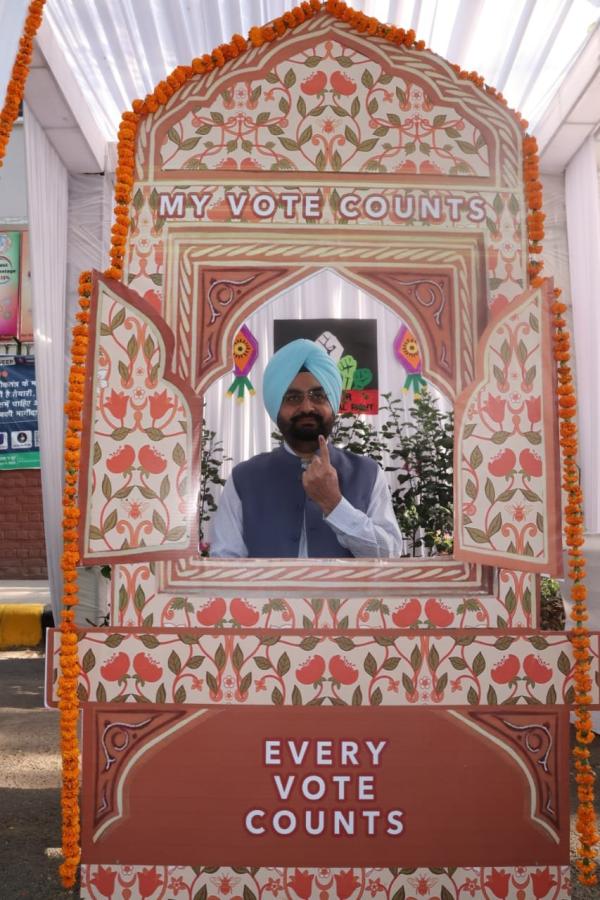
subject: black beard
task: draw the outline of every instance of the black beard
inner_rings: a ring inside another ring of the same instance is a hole
[[[303,414],[294,415],[290,420],[288,424],[284,426],[282,422],[278,419],[278,425],[285,440],[289,442],[298,441],[306,442],[318,440],[319,434],[327,438],[331,430],[321,415],[317,413]]]

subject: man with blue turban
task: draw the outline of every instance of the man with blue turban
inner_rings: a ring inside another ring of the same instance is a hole
[[[300,339],[288,344],[275,353],[265,369],[263,384],[263,399],[269,416],[278,426],[284,439],[283,445],[270,453],[263,453],[234,467],[231,478],[226,483],[213,524],[211,557],[377,557],[400,556],[402,540],[392,506],[390,492],[382,471],[374,460],[335,447],[327,442],[340,404],[342,389],[341,375],[335,362],[321,346],[312,341]]]

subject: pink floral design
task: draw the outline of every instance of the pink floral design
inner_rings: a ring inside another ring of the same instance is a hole
[[[360,886],[360,882],[351,869],[335,874],[336,893],[338,900],[347,900],[356,890]]]
[[[492,458],[488,464],[488,469],[491,474],[495,476],[507,476],[515,469],[516,461],[516,456],[513,450],[505,448]]]
[[[141,898],[149,898],[163,883],[155,867],[151,868],[145,869],[138,873],[138,886]]]

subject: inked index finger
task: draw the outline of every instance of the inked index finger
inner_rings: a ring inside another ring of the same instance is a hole
[[[320,434],[319,437],[319,443],[320,457],[323,463],[330,464],[330,459],[327,441],[325,437]]]

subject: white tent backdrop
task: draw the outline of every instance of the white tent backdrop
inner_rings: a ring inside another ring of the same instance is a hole
[[[235,33],[246,35],[251,27],[264,24],[296,5],[292,0],[90,0],[47,0],[45,17],[61,47],[64,56],[107,139],[114,140],[120,116],[135,97],[143,97],[178,64],[189,64],[194,57],[210,51]],[[348,5],[380,20],[413,29],[429,48],[467,70],[475,70],[505,95],[510,105],[535,124],[600,16],[596,0],[470,0],[354,0]]]
[[[599,203],[600,191],[594,139],[590,137],[567,166],[565,181],[567,217],[575,344],[577,348],[578,424],[580,435],[581,458],[590,461],[582,470],[582,484],[584,495],[586,532],[600,533],[600,354],[598,350],[598,336],[600,332],[600,208]]]
[[[235,463],[272,448],[273,444],[271,436],[276,427],[267,417],[262,400],[262,375],[266,364],[273,354],[273,320],[288,319],[302,320],[313,319],[375,319],[377,324],[378,393],[391,393],[394,398],[402,398],[405,418],[414,398],[412,392],[403,394],[405,372],[393,352],[393,341],[403,323],[387,306],[344,280],[331,270],[323,270],[299,285],[274,299],[271,303],[249,317],[245,323],[259,343],[259,357],[249,377],[256,391],[255,396],[247,396],[240,404],[234,397],[226,396],[234,375],[227,375],[212,384],[206,394],[206,425],[222,440],[226,454],[233,459],[223,466],[223,471],[226,476]],[[376,427],[381,426],[383,415],[365,415],[366,421]],[[450,408],[446,402],[441,408]]]
[[[28,213],[31,245],[31,268],[33,292],[33,314],[35,347],[43,507],[49,583],[55,620],[58,624],[62,584],[60,557],[62,550],[62,511],[64,404],[65,341],[68,196],[68,178],[67,171],[35,118],[25,105],[25,131],[28,195]]]

